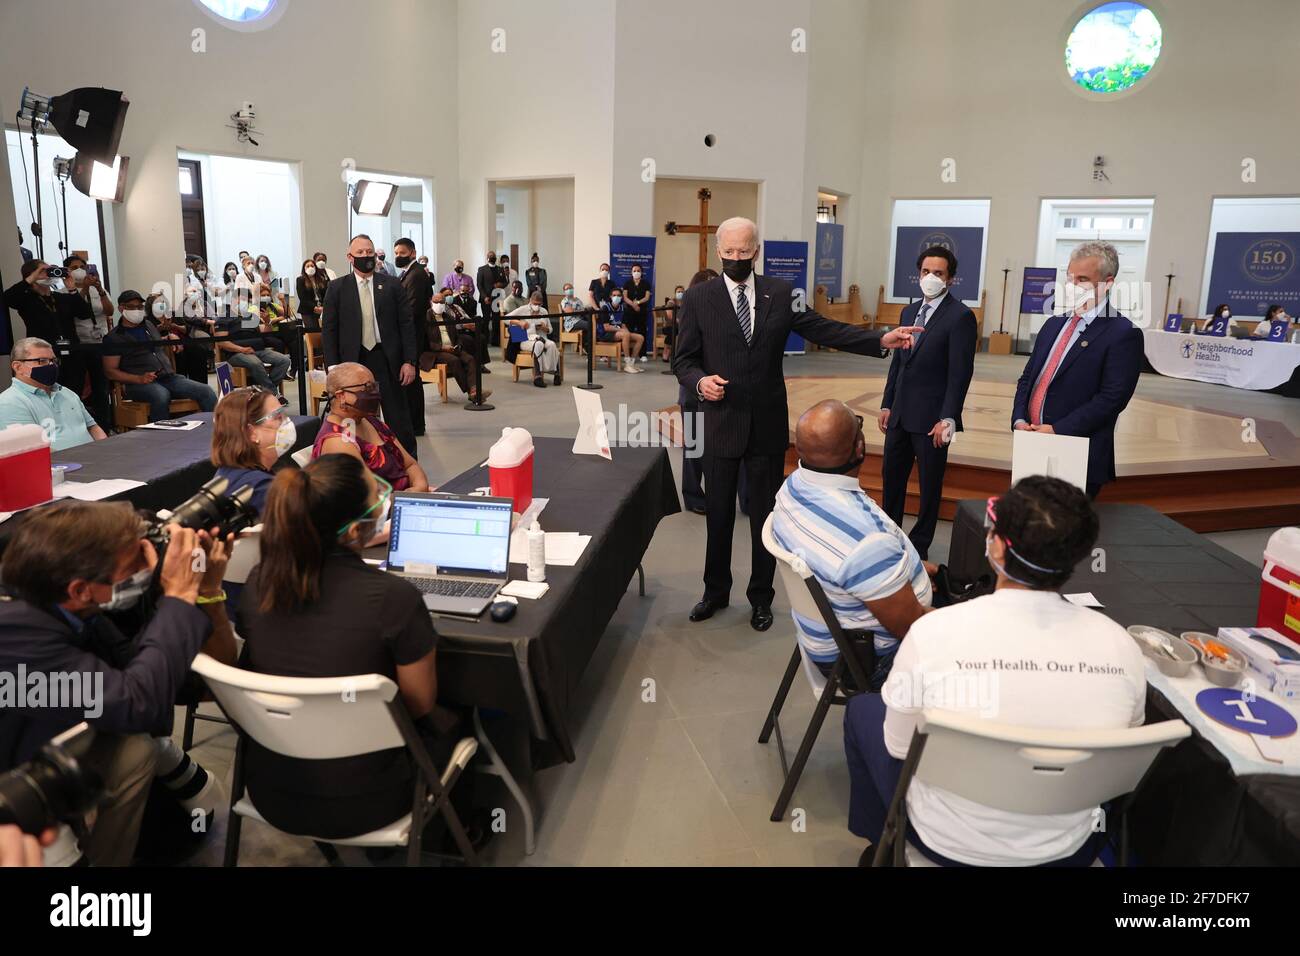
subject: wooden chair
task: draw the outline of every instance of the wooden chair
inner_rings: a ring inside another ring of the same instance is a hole
[[[594,358],[614,358],[616,365],[615,371],[622,372],[624,367],[624,349],[621,341],[607,342],[595,341],[594,346]]]
[[[519,380],[519,370],[522,368],[533,368],[535,364],[533,354],[522,346],[516,356],[512,370],[513,380],[516,384]],[[559,364],[558,369],[562,380],[564,375],[564,354],[562,348],[559,351]]]
[[[316,332],[309,332],[304,334],[305,361],[307,369],[324,368],[324,359],[321,341],[322,333]]]
[[[317,417],[321,417],[321,410],[327,398],[324,381],[315,381],[308,374],[307,386],[309,399],[312,405],[312,414]]]
[[[440,364],[427,371],[419,371],[421,382],[425,384],[436,384],[442,404],[448,403],[447,368],[445,364]]]
[[[130,400],[125,397],[124,384],[120,382],[113,382],[110,394],[114,425],[117,429],[126,430],[149,424],[149,403]],[[173,417],[200,411],[199,403],[190,399],[172,399],[169,404],[169,415]],[[167,357],[174,370],[174,356],[167,350]]]
[[[571,344],[575,346],[576,353],[580,355],[585,354],[585,340],[587,333],[579,330],[569,331],[564,331],[562,327],[559,333],[559,348],[562,355],[564,353],[566,345]]]

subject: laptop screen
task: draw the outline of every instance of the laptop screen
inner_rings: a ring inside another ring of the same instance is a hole
[[[439,494],[398,493],[394,496],[389,547],[388,566],[394,571],[418,574],[431,572],[435,566],[439,574],[461,574],[503,577],[507,574],[511,521],[511,500]]]

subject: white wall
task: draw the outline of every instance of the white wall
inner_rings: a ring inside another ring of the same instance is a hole
[[[998,0],[996,5],[958,0],[869,0],[871,24],[867,49],[869,98],[866,149],[858,198],[878,212],[895,197],[989,197],[992,201],[987,261],[999,269],[1008,257],[1017,268],[1034,262],[1040,200],[1053,197],[1156,197],[1146,280],[1158,285],[1162,302],[1167,263],[1179,265],[1172,297],[1195,298],[1200,291],[1211,202],[1213,196],[1270,196],[1300,193],[1300,124],[1283,120],[1275,90],[1293,98],[1300,5],[1292,0],[1150,0],[1164,27],[1162,62],[1130,94],[1100,103],[1074,91],[1063,66],[1064,40],[1074,20],[1088,8],[1077,0]],[[856,259],[845,276],[873,290],[886,276],[890,237],[886,221],[864,230]],[[989,314],[1000,309],[1001,275],[989,270]],[[1110,182],[1093,183],[1090,163],[1097,153],[1105,155]],[[957,182],[940,182],[941,161],[947,156],[957,161]],[[1257,160],[1258,182],[1241,182],[1243,157]],[[917,69],[916,51],[926,50],[924,71]],[[1019,286],[1008,290],[1014,304]]]
[[[448,240],[458,232],[458,156],[454,143],[424,114],[415,122],[388,106],[409,85],[427,105],[457,100],[456,58],[449,48],[459,8],[455,0],[378,0],[361,8],[347,0],[313,0],[288,3],[276,25],[262,32],[235,32],[200,14],[189,0],[131,0],[130,4],[45,0],[39,10],[44,23],[77,26],[33,36],[30,7],[14,3],[0,4],[0,36],[7,38],[0,62],[0,115],[13,116],[23,86],[52,95],[86,84],[122,89],[130,100],[120,151],[132,157],[125,203],[113,208],[123,282],[143,286],[184,259],[176,166],[177,148],[302,163],[302,215],[300,247],[329,252],[332,266],[343,260],[347,235],[340,162],[349,157],[361,168],[395,169],[434,179],[439,220]],[[238,145],[227,118],[246,99],[256,103],[259,147]],[[206,53],[191,52],[191,30],[206,29]],[[435,41],[443,42],[446,55],[429,55]],[[347,69],[330,60],[345,52]]]
[[[614,102],[614,0],[460,0],[456,52],[460,87],[459,136],[460,197],[463,202],[459,245],[440,260],[444,269],[456,255],[462,257],[471,276],[481,263],[495,232],[489,182],[495,180],[573,177],[573,215],[572,260],[580,274],[608,257],[608,225],[611,221]],[[505,52],[493,52],[493,30],[504,30]],[[507,92],[511,97],[509,110],[501,104]]]
[[[572,179],[535,180],[532,184],[532,213],[533,233],[528,250],[521,249],[524,258],[520,273],[527,268],[532,253],[536,251],[540,257],[540,263],[548,272],[548,293],[561,291],[564,281],[575,281],[573,256],[575,227],[574,214],[574,183]]]

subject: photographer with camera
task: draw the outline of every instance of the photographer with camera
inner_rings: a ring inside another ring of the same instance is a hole
[[[67,501],[34,510],[23,517],[4,554],[0,572],[11,599],[0,602],[0,676],[20,697],[0,715],[0,771],[29,760],[51,738],[84,719],[98,732],[83,763],[101,779],[105,794],[82,852],[95,865],[128,865],[133,857],[151,782],[156,771],[170,787],[182,774],[190,785],[208,784],[208,776],[175,749],[169,736],[176,699],[195,656],[201,650],[224,662],[233,664],[236,654],[221,587],[231,542],[175,524],[167,525],[164,557],[145,536],[148,527],[128,504]],[[161,591],[152,616],[135,639],[126,638],[103,612],[132,608],[149,589],[157,573]],[[49,688],[38,696],[33,687]]]
[[[20,270],[21,280],[5,290],[3,296],[4,305],[17,312],[23,321],[27,337],[41,338],[51,343],[79,343],[76,321],[93,319],[93,312],[87,300],[78,295],[54,294],[54,279],[66,278],[67,270],[50,266],[38,258],[24,263]],[[85,383],[85,361],[81,354],[74,353],[64,356],[60,366],[59,383],[71,389],[80,397]]]

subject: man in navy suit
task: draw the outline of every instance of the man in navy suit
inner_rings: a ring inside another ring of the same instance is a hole
[[[955,432],[963,430],[961,412],[973,372],[974,355],[978,345],[978,326],[974,314],[959,299],[947,293],[957,272],[957,258],[947,249],[935,245],[923,251],[916,262],[923,299],[903,309],[899,324],[923,328],[910,351],[895,351],[890,367],[878,425],[885,437],[882,467],[884,510],[897,525],[902,526],[908,483],[914,460],[919,464],[920,511],[908,536],[922,559],[926,559],[937,523],[948,447]]]
[[[751,573],[747,590],[753,628],[763,632],[771,626],[775,559],[762,544],[761,533],[783,479],[784,459],[790,436],[783,360],[785,344],[792,329],[812,342],[844,351],[883,357],[885,349],[911,347],[914,328],[902,327],[885,333],[857,328],[822,317],[796,303],[790,283],[752,273],[759,249],[758,229],[752,221],[739,217],[726,220],[716,230],[716,246],[724,274],[687,289],[678,316],[678,337],[671,364],[681,386],[698,397],[702,419],[707,536],[703,599],[691,610],[690,621],[703,621],[728,604],[732,581],[731,558],[738,476],[743,467],[747,473],[751,540]]]
[[[1110,243],[1095,241],[1081,244],[1072,251],[1063,296],[1064,314],[1051,317],[1039,332],[1032,355],[1018,381],[1012,416],[1013,429],[1087,437],[1090,447],[1085,491],[1095,499],[1103,484],[1115,479],[1114,426],[1134,393],[1142,365],[1145,346],[1141,332],[1113,307],[1108,297],[1118,270],[1118,252]]]

